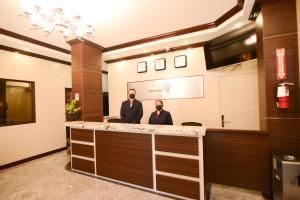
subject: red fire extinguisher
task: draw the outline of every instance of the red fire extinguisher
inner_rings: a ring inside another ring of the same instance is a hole
[[[290,97],[289,99],[290,93],[289,85],[295,85],[292,83],[288,83],[284,82],[279,84],[278,83],[277,90],[277,103],[276,101],[277,108],[284,109],[288,109],[290,106]]]

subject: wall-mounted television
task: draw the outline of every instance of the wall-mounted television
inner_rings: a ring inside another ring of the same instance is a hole
[[[207,70],[230,65],[258,58],[257,57],[256,52],[256,35],[255,24],[251,23],[243,27],[219,37],[205,43],[204,48],[206,63]]]

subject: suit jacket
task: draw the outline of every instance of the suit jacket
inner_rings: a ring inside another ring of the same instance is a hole
[[[163,110],[162,109],[160,113],[158,116],[155,110],[150,116],[149,120],[149,124],[154,124],[169,125],[173,125],[172,117],[171,116],[170,112]]]
[[[133,101],[132,107],[130,107],[130,100],[125,100],[127,101],[122,102],[121,110],[120,111],[120,115],[123,123],[134,123],[139,124],[141,119],[143,115],[143,109],[142,104],[140,101],[136,100]]]

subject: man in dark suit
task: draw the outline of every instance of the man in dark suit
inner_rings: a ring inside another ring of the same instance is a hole
[[[122,102],[121,110],[120,111],[120,115],[123,123],[132,123],[139,124],[141,119],[143,115],[143,110],[142,103],[139,101],[135,99],[136,92],[134,89],[130,89],[128,92],[128,100]]]

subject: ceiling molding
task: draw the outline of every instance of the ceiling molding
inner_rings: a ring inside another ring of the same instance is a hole
[[[217,27],[218,26],[229,19],[236,14],[242,10],[244,6],[245,0],[237,0],[237,5],[235,6],[216,20],[213,22],[203,24],[183,29],[158,35],[133,41],[116,45],[105,48],[104,48],[102,52],[107,52],[125,48],[155,41],[187,34],[205,30]]]
[[[168,49],[163,49],[150,52],[138,54],[133,55],[119,58],[103,61],[108,64],[109,64],[117,62],[129,60],[146,57],[150,56],[155,55],[166,53],[183,50],[191,48],[203,47],[203,43],[201,41],[200,43],[196,43],[187,45],[179,46],[170,48],[167,50]]]
[[[218,27],[220,25],[242,10],[244,6],[245,0],[237,0],[237,4],[231,9],[213,22],[203,24],[183,29],[175,31],[157,35],[150,37],[137,40],[133,41],[112,46],[105,48],[93,42],[86,39],[81,39],[91,45],[99,49],[103,52],[115,51],[116,50],[138,45],[155,41],[173,37],[201,31]],[[54,45],[37,40],[33,38],[22,35],[5,29],[0,28],[0,34],[15,38],[24,41],[37,45],[41,46],[67,54],[71,54],[71,51]],[[70,44],[73,42],[80,41],[79,39],[74,39],[67,42]],[[257,0],[258,4],[259,3],[269,0]]]
[[[77,43],[83,43],[94,47],[100,50],[101,52],[104,48],[104,47],[93,42],[89,40],[82,38],[78,39],[80,38],[77,38],[67,41],[68,44],[72,46],[73,45]]]
[[[37,45],[41,46],[54,50],[64,53],[69,54],[71,53],[71,51],[60,47],[43,42],[26,36],[10,31],[2,28],[0,28],[0,34],[15,38],[23,41],[31,43]]]
[[[41,59],[49,61],[56,62],[62,64],[69,65],[71,68],[71,62],[66,61],[50,57],[39,54],[34,53],[19,49],[3,45],[0,45],[0,50],[2,50],[17,53],[24,55],[25,55]],[[104,74],[108,74],[108,72],[104,70],[102,70],[103,75]]]
[[[261,9],[261,8],[260,4],[256,1],[253,6],[250,14],[248,19],[252,21],[255,21]]]
[[[71,65],[71,62],[66,61],[50,57],[35,53],[34,53],[27,51],[11,47],[3,45],[0,45],[0,50],[3,50],[11,52],[18,53],[20,54],[29,56],[41,59],[54,62],[61,63],[59,64]]]

